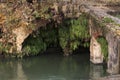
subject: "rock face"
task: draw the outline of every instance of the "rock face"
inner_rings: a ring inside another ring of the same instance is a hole
[[[45,26],[48,22],[47,20],[49,15],[47,14],[49,13],[44,14],[46,10],[44,10],[44,8],[47,9],[51,6],[49,4],[48,7],[46,7],[42,8],[45,3],[41,4],[42,6],[42,7],[38,4],[37,0],[34,0],[33,3],[27,2],[27,0],[19,0],[21,1],[15,0],[8,0],[6,1],[1,1],[0,4],[0,36],[1,34],[0,40],[1,54],[4,53],[10,53],[12,54],[21,53],[22,48],[22,44],[27,37],[34,31],[40,27],[43,26]],[[44,19],[39,20],[38,17],[42,17]],[[41,9],[39,9],[37,8],[41,8]],[[43,16],[48,16],[46,17]]]
[[[103,63],[103,55],[101,51],[101,46],[94,37],[91,38],[90,47],[90,61],[95,64],[98,64]]]
[[[29,18],[31,19],[30,13],[32,12],[32,8],[31,10],[27,4],[27,2],[23,0],[19,1],[15,0],[10,0],[12,1],[1,2],[0,5],[0,13],[2,16],[0,17],[4,17],[0,19],[1,21],[3,20],[4,22],[1,22],[1,27],[0,25],[1,32],[0,34],[2,35],[0,43],[1,43],[3,48],[4,48],[6,49],[1,52],[12,53],[19,53],[21,50],[21,45],[24,40],[28,35],[29,34],[31,33],[31,30],[29,29],[30,23],[27,22],[29,22]],[[4,18],[5,17],[7,18]],[[8,47],[10,48],[7,48]]]
[[[120,67],[119,69],[120,65],[119,67],[120,64],[119,62],[120,60],[120,51],[119,53],[120,46],[119,48],[120,45],[118,43],[120,42],[118,38],[117,40],[117,37],[113,37],[113,34],[115,33],[109,32],[109,35],[108,33],[106,37],[109,43],[108,44],[108,49],[109,53],[108,60],[108,70],[106,70],[110,73],[115,74],[119,73]]]
[[[97,6],[97,5],[96,3],[96,7],[93,5],[90,4],[86,5],[87,4],[83,5],[82,9],[81,10],[82,12],[86,12],[90,14],[91,17],[89,23],[90,32],[91,36],[97,37],[98,36],[102,36],[105,37],[106,41],[107,39],[108,45],[108,59],[107,63],[108,65],[108,69],[107,71],[112,74],[116,74],[120,72],[119,70],[120,68],[120,57],[119,53],[120,54],[119,48],[120,44],[119,46],[120,42],[120,34],[119,36],[120,27],[119,29],[120,26],[115,24],[120,24],[120,19],[114,17],[109,15],[108,13],[107,15],[107,12],[112,11],[112,10],[108,8],[101,4],[103,6]],[[97,34],[97,36],[96,35],[94,34]]]

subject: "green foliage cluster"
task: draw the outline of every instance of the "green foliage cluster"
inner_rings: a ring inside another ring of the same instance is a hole
[[[101,45],[101,49],[104,57],[104,60],[107,61],[108,57],[108,45],[107,40],[103,37],[98,37],[97,40],[100,44]]]
[[[37,37],[30,36],[30,38],[28,38],[28,39],[25,44],[26,44],[23,49],[24,53],[28,55],[37,55],[38,53],[43,51],[46,50],[46,45],[43,41],[42,39],[37,36]]]
[[[7,44],[0,43],[0,50],[1,52],[0,53],[9,53],[9,51],[11,47],[11,45],[6,43]]]
[[[41,30],[39,30],[34,34],[29,37],[24,43],[23,52],[28,55],[37,55],[37,54],[42,52],[46,50],[47,47],[51,46],[51,43],[54,47],[54,43],[56,45],[60,45],[64,52],[64,53],[68,53],[68,54],[78,48],[78,46],[90,47],[89,46],[89,40],[90,36],[89,33],[88,29],[89,30],[87,26],[88,26],[88,22],[87,17],[86,15],[81,15],[79,18],[69,19],[64,20],[59,26],[60,27],[54,28],[56,27],[52,27],[52,25],[42,28],[39,29]]]
[[[87,28],[89,27],[87,27],[88,25],[88,21],[86,17],[88,16],[84,15],[81,15],[79,18],[75,19],[65,20],[61,26],[60,24],[59,31],[59,41],[60,45],[62,48],[63,49],[67,47],[69,47],[69,49],[73,51],[73,50],[77,49],[79,45],[86,47],[90,46],[89,45],[89,41],[84,41],[87,40],[90,38],[89,32]]]
[[[114,23],[114,22],[111,18],[105,17],[103,20],[104,23]]]
[[[47,26],[47,28],[40,29],[39,34],[39,35],[44,41],[48,46],[51,46],[51,44],[57,44],[58,30],[58,29],[51,26]]]
[[[29,36],[29,38],[27,38],[25,42],[23,44],[23,53],[28,56],[31,55],[38,55],[38,54],[43,52],[48,48],[46,47],[50,46],[50,44],[58,42],[57,41],[56,34],[57,36],[56,32],[58,32],[54,29],[49,27],[48,26],[46,30],[45,28],[39,30],[35,33]]]

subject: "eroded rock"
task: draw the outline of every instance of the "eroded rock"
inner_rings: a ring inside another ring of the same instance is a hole
[[[103,55],[101,51],[101,46],[94,37],[91,38],[90,47],[90,61],[95,64],[98,64],[103,63]]]

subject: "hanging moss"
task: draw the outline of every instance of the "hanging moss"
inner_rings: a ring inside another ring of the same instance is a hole
[[[108,57],[108,45],[107,40],[103,37],[98,37],[97,40],[100,44],[101,45],[101,49],[104,57],[104,60],[107,61]]]

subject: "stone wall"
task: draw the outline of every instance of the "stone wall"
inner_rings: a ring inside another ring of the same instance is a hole
[[[28,2],[25,0],[19,0],[21,1],[15,0],[8,0],[4,1],[1,1],[0,4],[0,35],[1,35],[0,39],[1,49],[1,54],[6,53],[16,54],[17,53],[21,53],[22,45],[22,44],[27,37],[34,31],[38,29],[39,27],[44,26],[49,22],[48,20],[50,17],[48,13],[45,14],[46,9],[48,9],[49,8],[51,4],[47,4],[43,3],[40,5],[39,4],[37,1],[38,0],[34,0],[34,2],[32,3]],[[43,19],[38,19],[38,17],[42,18]],[[45,4],[48,7],[44,7]]]
[[[98,64],[103,63],[103,54],[101,50],[101,46],[100,43],[98,43],[94,36],[92,36],[90,44],[90,61],[95,64]]]
[[[101,7],[96,7],[88,5],[83,5],[82,9],[80,10],[83,12],[87,12],[91,17],[89,22],[90,32],[91,36],[98,37],[96,36],[101,36],[105,37],[108,43],[108,60],[107,65],[108,63],[108,70],[106,70],[110,73],[114,74],[119,73],[119,65],[120,67],[119,62],[120,61],[119,54],[119,49],[120,35],[119,33],[120,29],[118,24],[120,24],[120,20],[119,19],[109,15],[109,14],[106,13],[112,10],[111,9],[107,9],[104,7],[105,8]],[[96,50],[95,48],[94,50]],[[99,54],[101,54],[100,52]],[[96,57],[95,55],[94,57]]]

